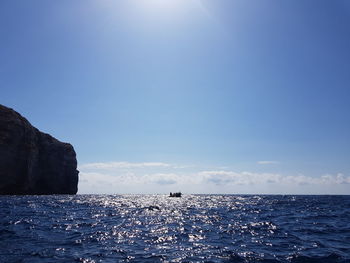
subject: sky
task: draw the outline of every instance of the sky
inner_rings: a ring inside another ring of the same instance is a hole
[[[0,104],[13,108],[29,120],[37,128],[73,145],[77,154],[80,177],[79,194],[167,193],[177,191],[186,193],[241,194],[350,194],[350,3],[346,0],[245,1],[241,0],[77,0],[47,1],[43,0],[5,0],[0,2]]]

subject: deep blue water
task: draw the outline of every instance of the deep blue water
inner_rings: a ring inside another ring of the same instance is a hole
[[[224,195],[185,195],[181,198],[171,198],[160,195],[78,195],[74,196],[0,196],[0,262],[350,262],[350,196],[246,196]]]

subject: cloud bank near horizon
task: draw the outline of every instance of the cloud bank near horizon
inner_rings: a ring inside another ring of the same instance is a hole
[[[127,194],[148,193],[165,194],[172,191],[183,191],[184,193],[205,194],[205,193],[212,194],[350,194],[349,186],[350,182],[350,176],[339,173],[337,174],[326,174],[315,177],[300,174],[294,175],[286,175],[275,173],[262,173],[244,171],[240,172],[230,170],[216,169],[202,169],[199,167],[182,166],[160,162],[142,162],[138,163],[132,162],[101,162],[97,163],[90,163],[79,166],[80,173],[79,194]]]
[[[278,164],[281,162],[275,161],[258,161],[257,163],[261,165],[269,165]]]

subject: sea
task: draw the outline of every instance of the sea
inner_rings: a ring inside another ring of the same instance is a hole
[[[335,196],[331,195],[317,196],[283,195],[184,195],[180,198],[173,198],[163,195],[53,195],[51,196],[0,196],[0,262],[44,263],[49,262],[184,262],[264,262],[272,263],[283,262],[350,262],[350,196]]]

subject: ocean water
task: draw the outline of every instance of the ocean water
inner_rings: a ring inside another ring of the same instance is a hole
[[[0,196],[0,262],[160,262],[346,262],[350,262],[350,196],[301,196],[185,195],[181,198],[170,198],[164,195],[78,195],[74,196]]]

